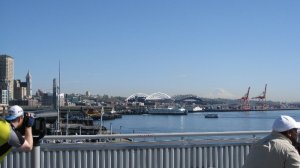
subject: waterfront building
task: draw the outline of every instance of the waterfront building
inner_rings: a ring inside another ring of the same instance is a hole
[[[59,106],[62,107],[65,105],[65,98],[64,93],[60,93],[59,95],[58,93],[59,99],[58,98],[59,101]]]
[[[30,107],[36,107],[40,106],[40,104],[38,100],[36,99],[29,99],[27,102],[29,103],[27,105]]]
[[[14,80],[14,99],[19,100],[23,100],[27,98],[27,87],[28,83],[26,82],[21,82],[21,80]]]
[[[14,58],[8,55],[0,55],[0,85],[1,95],[0,100],[1,98],[1,103],[6,104],[8,104],[8,101],[13,99],[14,98],[14,94],[13,90],[14,86]]]
[[[26,82],[22,82],[22,81],[18,79],[19,80],[14,80],[14,100],[28,100],[32,98],[32,80],[31,75],[28,70],[28,72],[26,76]]]
[[[50,92],[46,93],[43,93],[42,96],[41,101],[42,99],[42,105],[45,106],[49,106],[53,105],[53,96],[54,98],[53,93],[48,93]]]

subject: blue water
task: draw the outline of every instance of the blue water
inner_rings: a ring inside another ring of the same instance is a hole
[[[113,120],[103,121],[105,127],[109,129],[111,124],[113,132],[120,133],[158,133],[181,132],[212,132],[235,131],[243,131],[266,130],[271,130],[274,119],[281,115],[288,115],[300,122],[300,110],[289,110],[285,111],[261,111],[239,112],[217,112],[219,118],[204,118],[204,114],[208,113],[190,113],[187,115],[178,116],[176,115],[123,115],[122,118]],[[98,121],[96,124],[100,124]]]

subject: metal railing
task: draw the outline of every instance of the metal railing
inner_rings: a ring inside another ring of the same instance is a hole
[[[251,144],[260,136],[270,133],[270,131],[238,131],[236,132],[218,132],[196,133],[164,133],[140,134],[95,135],[67,136],[47,136],[43,139],[48,143],[43,143],[39,146],[36,146],[32,152],[20,152],[15,150],[5,158],[0,165],[0,168],[240,168],[244,163],[245,158],[249,152]],[[91,143],[80,143],[83,141],[100,141]],[[78,143],[69,143],[74,140]],[[60,143],[51,143],[53,142],[62,142]]]

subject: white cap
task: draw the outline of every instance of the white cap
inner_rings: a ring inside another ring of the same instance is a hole
[[[284,115],[282,115],[274,121],[272,129],[277,132],[282,132],[287,131],[291,129],[298,128],[296,129],[300,128],[300,122],[296,122],[292,117]]]
[[[10,107],[8,111],[8,113],[5,118],[5,120],[9,120],[8,121],[16,119],[16,118],[24,115],[24,111],[23,110],[20,106],[16,105],[15,105],[11,107]]]

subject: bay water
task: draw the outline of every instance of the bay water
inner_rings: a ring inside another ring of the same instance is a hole
[[[205,118],[204,115],[207,114],[206,112],[190,113],[187,115],[123,115],[122,118],[113,120],[107,120],[103,121],[103,125],[109,130],[111,126],[113,132],[118,133],[163,133],[186,132],[213,132],[236,131],[247,131],[268,130],[272,130],[272,125],[274,121],[278,116],[283,115],[288,115],[294,118],[295,120],[300,122],[300,110],[282,110],[278,111],[259,111],[237,112],[214,112],[218,114],[219,118]],[[100,125],[100,121],[97,121],[94,123]]]

